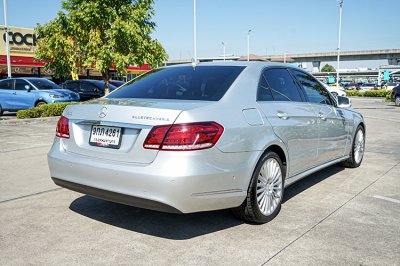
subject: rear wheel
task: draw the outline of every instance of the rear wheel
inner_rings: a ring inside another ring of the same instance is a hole
[[[35,106],[36,107],[46,104],[48,104],[44,101],[38,101]]]
[[[246,221],[256,223],[265,223],[271,221],[279,213],[283,196],[283,189],[285,173],[285,169],[278,155],[273,152],[267,152],[259,161],[256,167],[249,185],[247,196],[244,202],[238,207],[232,209],[233,214],[237,217]]]
[[[395,105],[399,107],[400,105],[400,96],[396,96],[395,99]]]
[[[356,168],[360,166],[363,158],[365,146],[365,133],[364,128],[360,125],[359,125],[356,132],[353,142],[351,150],[349,159],[343,162],[342,165],[346,167],[352,168]]]

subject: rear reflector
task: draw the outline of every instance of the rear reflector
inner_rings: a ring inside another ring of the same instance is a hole
[[[56,132],[56,136],[61,138],[65,138],[69,139],[70,138],[69,129],[69,119],[63,116],[61,116],[57,124]]]
[[[148,149],[167,150],[176,151],[197,150],[210,148],[214,146],[222,134],[224,130],[222,126],[215,122],[202,122],[198,123],[180,124],[156,126],[150,131],[143,145],[144,148]]]

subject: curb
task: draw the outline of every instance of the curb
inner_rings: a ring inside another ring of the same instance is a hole
[[[20,119],[16,118],[8,119],[3,119],[3,121],[0,117],[0,125],[12,125],[25,124],[29,124],[41,122],[57,122],[59,118],[59,116],[55,116],[57,117],[48,117],[30,118]]]

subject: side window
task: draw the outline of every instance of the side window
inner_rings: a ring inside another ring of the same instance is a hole
[[[279,68],[276,69],[269,69],[265,70],[263,75],[265,78],[272,95],[273,99],[276,101],[296,101],[301,102],[302,100],[299,90],[295,84],[293,79],[287,69]]]
[[[62,87],[65,89],[72,90],[70,91],[78,92],[79,90],[79,83],[77,82],[70,82],[66,84]]]
[[[26,90],[25,86],[28,85],[29,87],[29,84],[24,80],[16,79],[15,82],[15,90]]]
[[[332,103],[328,93],[323,86],[310,75],[300,71],[295,70],[291,70],[296,77],[298,81],[299,81],[305,92],[309,101],[310,102],[315,103],[332,105]]]
[[[98,93],[100,90],[93,84],[88,83],[84,82],[81,83],[81,88],[80,88],[82,92]]]
[[[268,84],[266,80],[264,73],[262,73],[258,88],[257,97],[257,101],[273,101],[273,99],[271,89]]]
[[[13,88],[12,89],[12,84],[13,80],[3,80],[1,81],[0,82],[0,89],[7,90],[12,90]]]

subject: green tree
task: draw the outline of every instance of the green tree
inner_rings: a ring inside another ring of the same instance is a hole
[[[38,25],[36,29],[39,36],[36,58],[40,60],[47,60],[46,67],[58,74],[78,73],[80,67],[94,67],[101,72],[108,92],[109,69],[115,67],[120,75],[124,72],[128,65],[141,65],[146,63],[153,67],[163,63],[167,58],[167,54],[158,40],[154,40],[150,37],[157,25],[151,20],[154,13],[153,0],[67,0],[62,2],[62,7],[66,12],[60,11],[55,19],[42,26]]]
[[[336,72],[336,70],[332,65],[326,64],[322,67],[321,72]]]

